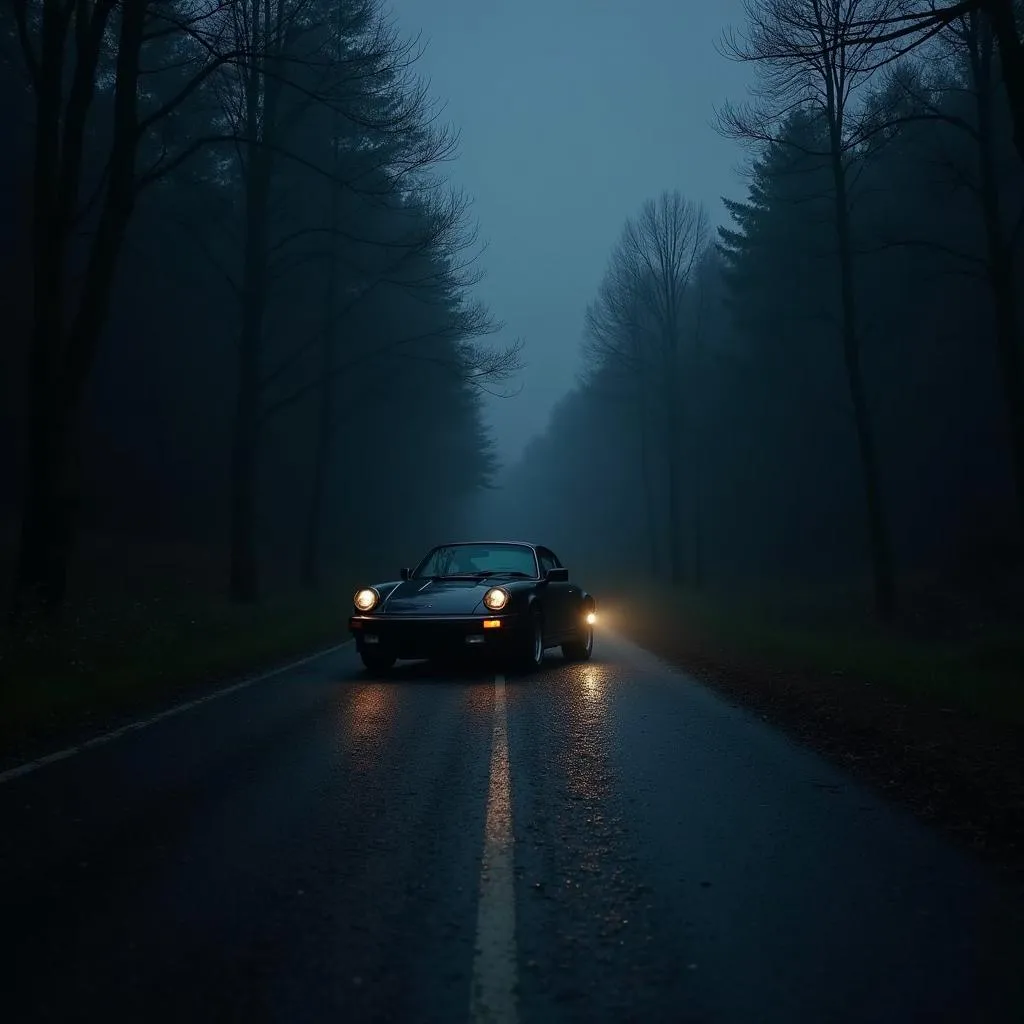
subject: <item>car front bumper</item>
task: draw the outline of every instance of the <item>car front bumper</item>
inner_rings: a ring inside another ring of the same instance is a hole
[[[349,619],[349,628],[360,652],[371,647],[386,649],[402,659],[416,659],[449,656],[464,652],[507,654],[523,639],[528,627],[522,616],[517,614],[475,615],[470,616],[380,615],[352,615]]]

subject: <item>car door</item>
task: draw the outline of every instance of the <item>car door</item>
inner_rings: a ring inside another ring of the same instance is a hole
[[[548,624],[547,632],[551,637],[560,640],[572,630],[572,607],[573,601],[572,584],[568,582],[551,581],[544,584],[544,606]],[[537,552],[542,576],[550,569],[563,567],[555,554],[547,548],[538,548]]]

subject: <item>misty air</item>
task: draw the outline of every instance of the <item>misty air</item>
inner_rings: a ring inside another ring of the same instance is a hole
[[[1024,1018],[1024,103],[1024,6],[1017,0],[521,0],[4,0],[0,25],[0,911],[13,942],[0,962],[0,1015],[17,1024],[49,1021],[522,1024],[1019,1024]]]

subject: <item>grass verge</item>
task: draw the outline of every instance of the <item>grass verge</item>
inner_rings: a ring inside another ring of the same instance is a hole
[[[266,669],[348,638],[341,589],[276,599],[254,606],[241,606],[203,595],[171,601],[155,598],[95,603],[69,614],[62,625],[39,631],[26,640],[0,639],[0,760],[11,761],[34,755],[43,749],[184,697],[202,687]]]
[[[625,600],[613,601],[624,628],[634,633],[672,639],[674,644],[699,656],[719,662],[838,677],[880,686],[897,696],[1024,727],[1024,629],[1011,623],[987,624],[929,640],[896,629],[882,629],[861,617],[829,615],[823,603],[818,603],[818,621],[811,624],[794,619],[793,605],[781,597],[770,607],[749,599],[727,604],[706,595],[645,584]]]

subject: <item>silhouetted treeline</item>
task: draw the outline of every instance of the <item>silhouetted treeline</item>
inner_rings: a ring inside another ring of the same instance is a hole
[[[732,133],[755,145],[746,200],[726,203],[730,219],[714,237],[702,227],[702,212],[675,194],[665,194],[631,219],[611,257],[606,279],[586,318],[583,379],[555,410],[548,428],[505,475],[490,513],[546,538],[566,557],[619,572],[643,572],[692,584],[874,578],[879,610],[887,616],[885,588],[906,575],[978,583],[994,591],[1020,566],[1024,533],[1024,393],[1020,254],[1024,185],[991,27],[976,11],[945,32],[923,60],[904,60],[878,70],[862,55],[864,89],[845,95],[844,119],[827,103],[805,98],[770,126],[764,110],[730,111]],[[768,98],[783,102],[793,82],[780,74],[780,89]]]
[[[403,42],[376,0],[234,0],[209,4],[154,2],[44,4],[15,0],[2,23],[5,56],[2,115],[4,208],[14,215],[3,235],[0,476],[5,482],[0,515],[22,523],[17,552],[16,609],[58,608],[82,530],[202,544],[226,552],[232,595],[249,600],[261,593],[261,565],[287,566],[309,583],[375,551],[426,545],[493,470],[492,449],[480,419],[479,386],[506,376],[516,363],[516,348],[490,349],[483,341],[498,326],[470,300],[474,238],[466,223],[466,204],[436,173],[455,148],[414,76],[416,47]]]

